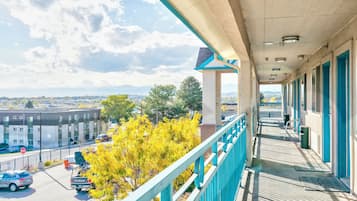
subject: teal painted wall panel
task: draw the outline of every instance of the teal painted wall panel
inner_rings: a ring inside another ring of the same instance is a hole
[[[349,112],[350,109],[349,104],[349,76],[348,78],[349,72],[349,50],[337,57],[337,105],[336,103],[337,111],[337,176],[341,178],[345,177],[349,177],[350,173],[349,166],[350,162],[349,143],[350,145],[349,138],[350,135],[349,126],[350,117]]]
[[[330,162],[331,160],[331,156],[330,158],[331,152],[331,140],[330,115],[330,66],[330,62],[326,62],[326,63],[322,65],[322,70],[323,88],[322,93],[323,97],[323,101],[322,105],[323,109],[322,120],[323,131],[322,148],[322,158],[323,162]]]

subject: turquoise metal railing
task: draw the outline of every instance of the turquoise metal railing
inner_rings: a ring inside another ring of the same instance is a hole
[[[184,156],[158,174],[135,191],[131,193],[123,201],[148,201],[160,196],[161,201],[174,201],[180,198],[193,183],[195,187],[189,196],[187,200],[200,200],[215,201],[219,200],[230,201],[235,200],[237,189],[240,183],[242,174],[246,163],[246,115],[242,114],[226,125],[219,130]],[[190,178],[174,192],[173,188],[173,184],[176,178],[191,166],[194,163],[194,172]]]

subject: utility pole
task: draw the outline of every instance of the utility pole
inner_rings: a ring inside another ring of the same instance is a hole
[[[39,162],[39,169],[43,169],[42,154],[42,114],[40,111],[40,147]]]

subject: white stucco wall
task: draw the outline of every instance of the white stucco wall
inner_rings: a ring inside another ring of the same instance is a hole
[[[4,126],[2,125],[0,125],[0,143],[3,143],[4,141]]]
[[[290,82],[305,73],[307,73],[307,105],[308,111],[306,115],[306,125],[311,126],[311,136],[310,140],[311,148],[317,153],[322,154],[322,128],[321,113],[311,113],[311,75],[312,69],[328,60],[331,62],[331,69],[330,73],[331,79],[331,90],[330,97],[332,124],[331,123],[332,164],[332,170],[336,175],[337,169],[337,131],[336,118],[337,114],[336,107],[336,57],[340,54],[348,50],[350,51],[350,76],[351,84],[350,82],[351,90],[350,89],[351,97],[351,125],[350,146],[351,160],[350,167],[351,171],[350,176],[350,186],[352,192],[357,193],[357,153],[357,128],[357,80],[357,34],[357,18],[347,24],[340,32],[332,36],[334,37],[327,42],[328,46],[322,48],[309,57],[309,59],[289,78],[285,84]]]
[[[28,145],[27,134],[27,126],[23,125],[19,125],[13,126],[15,125],[10,125],[9,128],[9,146],[18,145],[23,145],[27,146]]]
[[[84,124],[85,123],[81,122],[78,124],[79,132],[79,141],[82,143],[86,141],[85,139],[84,132]]]

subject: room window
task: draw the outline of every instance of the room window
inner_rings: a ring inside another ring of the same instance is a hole
[[[319,66],[314,69],[313,68],[312,75],[312,104],[311,108],[313,112],[320,112],[321,110],[320,105],[321,95],[320,88],[321,84],[320,77],[321,79],[320,70],[320,66]]]

